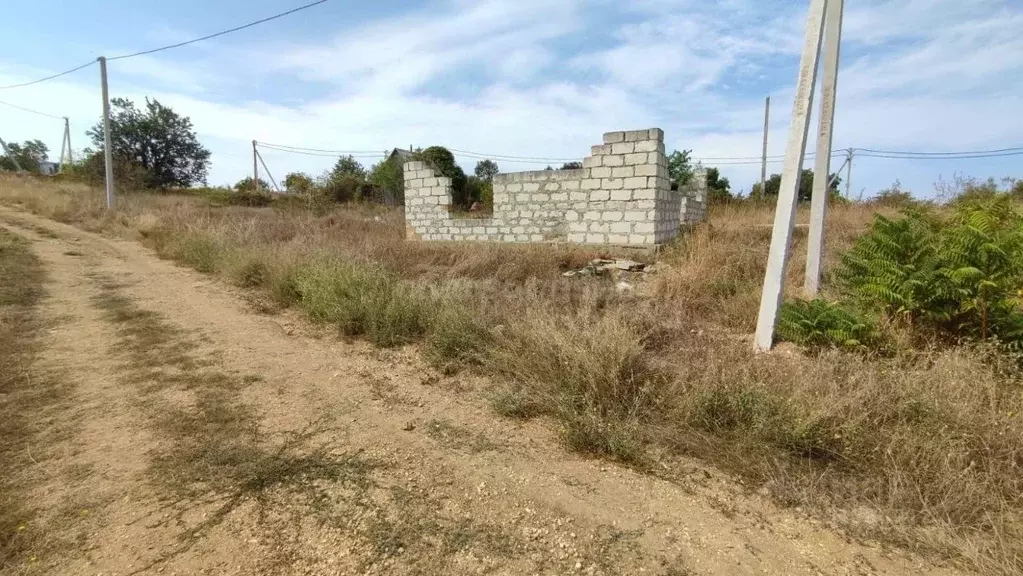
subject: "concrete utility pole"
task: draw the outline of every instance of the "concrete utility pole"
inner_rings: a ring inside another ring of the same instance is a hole
[[[258,155],[257,148],[257,141],[253,139],[252,143],[253,157],[253,183],[254,189],[257,193],[260,190],[258,174],[257,155]]]
[[[64,117],[64,132],[62,136],[62,146],[60,156],[59,158],[58,173],[62,173],[64,168],[65,152],[69,146],[68,140],[69,134],[69,122],[67,117]]]
[[[762,198],[766,196],[767,159],[768,143],[769,124],[770,114],[770,96],[767,96],[765,102],[765,112],[763,138],[761,176],[761,185],[760,192]]]
[[[846,179],[846,192],[845,197],[850,200],[851,173],[852,164],[854,155],[854,149],[850,147],[847,151],[848,156],[848,160],[846,168],[847,172]]]
[[[812,194],[809,229],[807,259],[804,280],[804,295],[808,298],[814,298],[818,295],[823,251],[824,229],[830,192],[830,179],[831,149],[833,141],[833,127],[836,97],[844,0],[828,0],[826,10],[823,56],[823,74],[821,90],[821,100],[814,171],[815,175]]]
[[[6,144],[1,137],[0,140],[0,147],[2,147],[7,158],[9,158],[14,165],[17,172],[21,172],[21,168],[15,157],[10,152]]]
[[[796,203],[808,133],[822,39],[827,0],[811,0],[807,22],[796,92],[787,143],[784,169],[781,180],[766,272],[755,337],[755,348],[759,351],[769,351],[773,344],[774,330],[783,296],[784,284],[796,211]]]
[[[98,60],[100,64],[103,105],[104,150],[105,162],[105,186],[107,209],[113,208],[114,198],[114,170],[111,138],[109,94],[106,61],[106,57],[99,57]]]

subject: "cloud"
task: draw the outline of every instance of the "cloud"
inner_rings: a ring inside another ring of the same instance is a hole
[[[693,0],[588,1],[462,0],[442,2],[361,23],[344,22],[330,35],[283,42],[266,35],[259,43],[198,52],[169,52],[112,63],[112,95],[140,100],[149,94],[191,118],[203,142],[213,150],[212,183],[232,183],[251,171],[251,140],[329,149],[383,151],[397,146],[443,144],[459,150],[547,158],[581,158],[606,130],[664,127],[669,148],[693,149],[696,157],[758,156],[760,147],[764,95],[772,94],[771,155],[783,152],[805,18],[805,3],[739,0],[710,3]],[[835,145],[899,149],[975,149],[1023,142],[1023,77],[1022,10],[1000,0],[863,1],[847,3]],[[72,118],[74,146],[84,145],[84,129],[99,119],[100,103],[95,69],[47,83],[1,94],[0,99]],[[875,190],[907,172],[905,183],[920,191],[943,170],[863,159],[854,164],[855,185]],[[0,108],[4,139],[42,138],[59,150],[60,124]],[[294,169],[318,173],[333,160],[267,151],[264,155],[277,178]],[[759,177],[759,165],[720,165],[736,189],[747,188]],[[0,85],[46,74],[0,62]],[[554,160],[518,164],[502,161],[502,170],[541,168]],[[462,155],[458,159],[470,170],[476,159]]]

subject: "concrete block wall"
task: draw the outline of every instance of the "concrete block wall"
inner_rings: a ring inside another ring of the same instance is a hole
[[[411,161],[404,164],[407,238],[425,240],[475,240],[517,242],[566,241],[575,243],[635,246],[651,246],[667,242],[677,234],[681,224],[704,215],[686,214],[687,207],[696,211],[698,203],[683,197],[683,193],[670,190],[662,129],[652,129],[605,133],[602,144],[593,146],[581,169],[533,171],[497,175],[494,180],[494,214],[488,219],[455,219],[450,216],[451,182],[449,178],[438,177],[433,169],[420,161]]]
[[[693,180],[681,189],[680,225],[691,225],[702,221],[706,219],[708,201],[707,172],[705,168],[699,168],[694,171]]]

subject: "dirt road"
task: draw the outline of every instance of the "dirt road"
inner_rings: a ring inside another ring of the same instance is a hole
[[[36,369],[61,378],[71,396],[62,418],[75,424],[36,465],[33,487],[24,495],[40,512],[27,523],[40,544],[11,568],[12,573],[113,575],[140,574],[954,574],[902,553],[850,540],[793,511],[781,510],[742,490],[721,475],[691,463],[680,465],[671,482],[564,451],[548,424],[500,419],[490,411],[473,376],[437,376],[411,350],[381,351],[359,342],[346,343],[289,315],[266,316],[254,312],[243,293],[157,258],[140,245],[105,238],[10,209],[0,209],[0,225],[31,241],[49,277],[40,311],[49,322]]]

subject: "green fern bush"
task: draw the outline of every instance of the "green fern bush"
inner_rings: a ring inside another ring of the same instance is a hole
[[[1023,217],[1008,194],[954,203],[951,216],[943,219],[922,211],[906,211],[901,219],[890,219],[877,214],[871,229],[858,239],[842,259],[842,266],[835,272],[840,288],[860,308],[879,312],[891,320],[904,322],[912,328],[933,330],[958,338],[988,339],[994,337],[1005,343],[1019,345],[1023,340],[1023,309],[1020,304],[1023,285]]]
[[[875,325],[863,316],[840,305],[822,299],[802,300],[787,301],[781,308],[777,330],[778,338],[811,348],[826,348],[830,347],[863,350],[873,347],[880,342]]]

